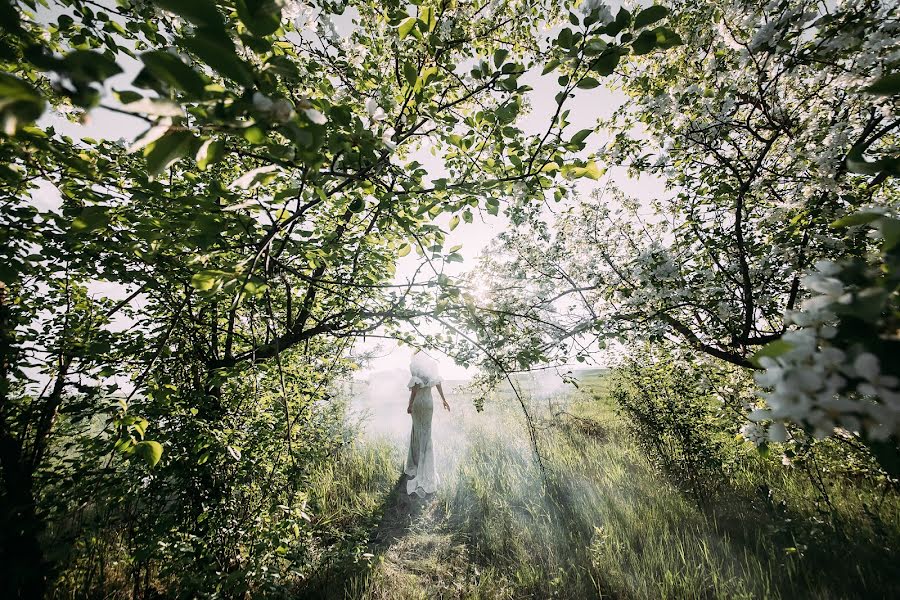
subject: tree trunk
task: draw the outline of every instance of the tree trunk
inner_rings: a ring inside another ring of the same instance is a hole
[[[16,357],[13,331],[14,323],[8,300],[8,288],[0,281],[0,597],[15,599],[36,599],[44,597],[48,578],[46,565],[40,544],[40,536],[45,526],[37,514],[33,485],[34,470],[24,454],[22,445],[10,428],[10,401],[11,384],[10,373]]]
[[[39,540],[45,525],[37,514],[33,488],[33,474],[15,458],[17,443],[5,435],[0,444],[0,464],[2,468],[2,481],[3,489],[0,495],[0,597],[15,599],[38,599],[44,597],[48,580],[48,565],[43,555]]]

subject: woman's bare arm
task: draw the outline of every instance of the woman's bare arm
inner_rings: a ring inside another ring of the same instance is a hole
[[[407,411],[408,414],[411,414],[412,410],[412,406],[416,392],[418,387],[417,384],[410,389],[410,394],[408,406]]]
[[[450,407],[447,401],[443,391],[442,386],[439,382],[436,386],[436,387],[442,399],[444,408],[448,411],[450,410]]]

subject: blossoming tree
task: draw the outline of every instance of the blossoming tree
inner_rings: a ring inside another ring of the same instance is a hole
[[[829,435],[837,426],[857,434],[873,447],[885,467],[897,473],[896,450],[900,432],[898,384],[895,257],[897,242],[897,143],[900,120],[897,115],[900,18],[895,2],[842,2],[833,7],[802,1],[759,3],[671,2],[671,27],[686,43],[664,54],[622,67],[620,83],[628,98],[613,118],[599,124],[612,134],[602,157],[635,175],[662,178],[668,193],[643,203],[628,198],[611,183],[567,209],[550,227],[539,216],[504,235],[472,277],[488,288],[486,312],[463,306],[460,319],[482,329],[481,345],[491,345],[508,369],[594,352],[611,338],[629,341],[667,339],[730,364],[766,371],[757,376],[766,400],[750,417],[771,425],[769,437],[780,442],[787,434],[783,423],[798,423],[817,436]]]
[[[1,544],[7,584],[16,596],[37,596],[53,572],[45,567],[38,539],[49,515],[83,505],[78,489],[98,502],[102,494],[166,507],[165,518],[144,511],[143,547],[181,548],[171,536],[226,536],[230,543],[212,544],[193,558],[253,570],[241,547],[257,547],[253,561],[277,560],[280,530],[300,532],[302,510],[285,519],[273,496],[295,497],[295,480],[302,475],[302,448],[318,452],[309,415],[326,403],[330,381],[349,367],[343,359],[346,341],[392,322],[442,310],[432,290],[446,279],[419,277],[402,286],[392,282],[395,260],[415,250],[433,261],[459,261],[458,249],[443,249],[444,233],[434,218],[449,213],[451,229],[480,212],[496,214],[510,199],[562,193],[572,178],[599,176],[595,161],[579,156],[588,132],[568,132],[566,103],[575,90],[596,87],[630,51],[674,45],[668,30],[648,28],[664,14],[655,9],[633,21],[627,10],[611,21],[595,2],[577,14],[550,0],[452,2],[215,0],[58,0],[48,3],[3,0],[0,86],[2,223],[4,243],[0,249],[0,329],[3,333],[0,408]],[[559,72],[555,111],[538,135],[524,132],[517,119],[528,110],[523,74],[534,68]],[[67,137],[55,130],[52,119],[101,120],[111,112],[144,122],[144,132],[134,141]],[[272,510],[271,546],[259,545],[259,530],[234,524]],[[60,459],[62,438],[81,441],[80,460]],[[148,567],[145,553],[134,551],[135,578]],[[550,38],[543,31],[561,17],[570,22]],[[52,191],[49,202],[36,202],[37,190]],[[64,486],[66,481],[95,481],[97,486]],[[96,291],[98,282],[115,288],[115,295]]]

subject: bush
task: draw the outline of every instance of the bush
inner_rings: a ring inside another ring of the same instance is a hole
[[[715,382],[722,383],[724,374],[690,356],[680,356],[665,348],[655,346],[628,357],[616,370],[610,388],[610,394],[639,444],[652,462],[664,470],[674,481],[699,504],[705,504],[722,489],[732,455],[727,449],[736,429],[731,404],[723,402],[716,392]]]
[[[60,548],[52,558],[60,573],[54,583],[54,597],[181,597],[208,598],[237,597],[285,597],[291,588],[317,568],[321,545],[335,533],[313,521],[309,489],[321,468],[337,460],[351,436],[344,423],[344,398],[336,392],[332,377],[343,371],[319,372],[314,357],[291,351],[282,371],[268,364],[222,381],[212,395],[206,390],[193,390],[174,368],[158,375],[151,386],[156,398],[136,397],[127,410],[143,414],[162,426],[157,434],[166,451],[154,469],[110,451],[117,432],[108,424],[123,421],[124,407],[111,408],[108,422],[100,419],[88,429],[72,429],[63,442],[70,450],[70,459],[80,465],[77,475],[50,486],[40,502],[51,524],[43,542],[46,548]]]

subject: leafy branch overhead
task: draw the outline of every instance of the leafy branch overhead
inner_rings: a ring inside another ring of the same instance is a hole
[[[300,449],[317,438],[311,414],[324,414],[333,381],[351,368],[346,346],[361,336],[386,335],[406,340],[422,319],[440,317],[460,292],[442,266],[465,260],[460,245],[445,248],[446,232],[504,212],[512,218],[569,195],[579,179],[600,179],[604,169],[589,145],[592,129],[571,131],[569,100],[622,68],[630,54],[671,47],[676,41],[660,24],[667,13],[659,8],[613,19],[592,2],[573,12],[552,0],[514,2],[285,1],[0,0],[0,103],[4,240],[0,253],[4,343],[0,444],[5,489],[19,490],[3,517],[30,524],[12,531],[12,545],[35,548],[44,513],[27,513],[47,497],[39,482],[97,478],[104,494],[143,498],[158,493],[157,505],[172,505],[165,491],[148,488],[179,481],[193,501],[179,522],[152,531],[190,530],[207,510],[230,497],[225,472],[260,460],[287,491]],[[552,113],[535,115],[540,127],[525,128],[533,90],[524,82],[542,71],[557,100]],[[394,282],[397,260],[416,253],[423,264],[408,282]],[[61,445],[73,437],[88,446],[89,461],[70,460]],[[566,20],[568,24],[548,38],[545,27]],[[101,128],[95,138],[71,123]]]
[[[458,326],[479,331],[478,345],[491,351],[497,360],[479,361],[489,369],[498,361],[508,370],[528,369],[534,365],[609,356],[603,350],[667,345],[755,372],[760,400],[741,415],[759,439],[783,442],[790,427],[815,437],[839,436],[843,430],[876,453],[885,471],[900,473],[898,403],[896,243],[898,236],[898,92],[897,15],[895,2],[867,2],[856,8],[839,4],[833,9],[802,1],[765,5],[743,2],[727,6],[711,2],[673,2],[673,14],[663,25],[656,22],[666,11],[652,6],[632,17],[624,11],[606,17],[608,29],[630,23],[633,31],[626,34],[633,55],[675,44],[667,51],[632,60],[615,82],[626,100],[601,126],[610,134],[598,157],[644,181],[657,181],[662,189],[642,198],[620,179],[583,196],[551,220],[540,214],[528,215],[518,227],[503,233],[470,276],[470,286],[482,291],[459,302]],[[564,29],[558,40],[569,49],[582,39]],[[597,44],[601,59],[609,48]]]

